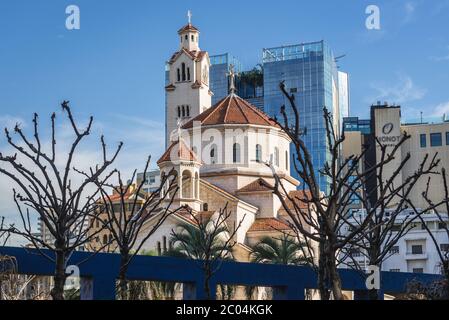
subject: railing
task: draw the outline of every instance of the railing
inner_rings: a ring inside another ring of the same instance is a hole
[[[314,289],[317,285],[316,273],[310,267],[228,262],[223,262],[219,269],[210,280],[211,296],[215,297],[217,284],[270,287],[274,289],[274,299],[281,300],[300,300],[305,299],[305,289]],[[127,276],[128,280],[149,281],[174,282],[183,284],[183,298],[187,300],[198,299],[203,299],[207,296],[204,290],[204,276],[197,261],[165,257],[136,256],[129,266]],[[84,252],[76,252],[70,257],[69,265],[78,265],[80,273],[81,283],[80,293],[83,300],[112,300],[116,298],[116,283],[120,262],[120,256],[116,254],[99,253],[94,255]],[[52,276],[54,269],[54,264],[34,250],[10,247],[0,247],[0,255],[14,256],[17,261],[18,273],[23,274],[46,276]],[[434,275],[390,272],[381,272],[381,287],[384,292],[395,293],[403,293],[408,282],[415,279],[424,283],[428,283],[437,280],[440,276]],[[366,295],[365,276],[359,272],[351,270],[340,269],[343,290],[355,291],[355,299],[363,299]],[[51,252],[45,251],[47,255],[52,256]]]

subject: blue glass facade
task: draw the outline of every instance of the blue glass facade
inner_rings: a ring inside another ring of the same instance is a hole
[[[312,156],[315,173],[319,180],[320,189],[324,192],[328,191],[329,182],[327,178],[320,175],[319,171],[330,158],[330,154],[327,149],[325,125],[323,115],[323,107],[325,106],[337,117],[339,116],[338,101],[338,76],[336,64],[332,52],[324,41],[310,43],[263,50],[264,86],[264,100],[265,112],[271,116],[281,119],[279,108],[283,105],[287,106],[286,110],[289,117],[293,118],[293,112],[287,100],[279,89],[280,82],[285,81],[286,89],[295,94],[300,116],[300,124],[302,128],[307,130],[303,138]],[[292,176],[299,179],[292,165],[291,170]],[[292,156],[296,157],[295,150],[291,150]]]
[[[228,75],[230,64],[234,65],[234,72],[241,72],[241,65],[239,61],[234,57],[227,53],[225,54],[210,56],[210,60],[211,64],[209,77],[210,81],[210,89],[214,94],[212,97],[212,105],[213,105],[228,95]]]

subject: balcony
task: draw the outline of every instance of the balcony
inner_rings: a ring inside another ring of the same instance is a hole
[[[405,259],[408,260],[427,260],[428,258],[428,254],[426,252],[416,253],[411,252],[407,252],[405,256]]]

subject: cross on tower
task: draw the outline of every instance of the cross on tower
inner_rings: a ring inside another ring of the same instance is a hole
[[[190,10],[188,10],[187,14],[188,20],[188,24],[191,24],[192,14]]]
[[[229,76],[229,92],[230,94],[234,94],[236,91],[235,82],[235,78],[236,74],[234,70],[234,65],[232,64],[230,64],[229,71],[227,75]]]

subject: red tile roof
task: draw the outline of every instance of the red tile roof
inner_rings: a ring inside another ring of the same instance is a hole
[[[186,25],[185,26],[178,30],[178,34],[180,34],[187,31],[194,31],[199,32],[199,29],[194,26],[190,23]]]
[[[192,60],[201,61],[203,58],[207,53],[206,51],[195,51],[197,50],[190,51],[184,48],[181,49],[181,50],[174,53],[171,57],[169,61],[170,64],[172,64],[183,52],[187,54]]]
[[[248,231],[249,232],[271,231],[282,230],[289,230],[291,229],[288,224],[276,218],[257,218],[252,225]]]
[[[279,128],[279,125],[267,115],[240,97],[234,94],[231,94],[221,100],[213,106],[189,121],[183,127],[184,129],[193,128],[193,123],[199,121],[204,126],[222,124],[249,124],[267,126],[271,126]]]
[[[268,182],[261,178],[258,179],[243,187],[236,191],[236,193],[256,192],[261,191],[271,191],[272,189],[271,190],[272,187]]]
[[[287,198],[286,197],[286,202],[287,206],[290,210],[294,210],[294,203],[301,209],[308,209],[308,205],[310,204],[311,196],[311,194],[309,190],[294,190],[289,193],[289,197],[294,201],[292,201]]]
[[[195,154],[185,143],[181,138],[180,143],[178,142],[180,141],[173,142],[157,162],[157,164],[168,161],[181,161],[179,160],[194,161],[199,162]]]

